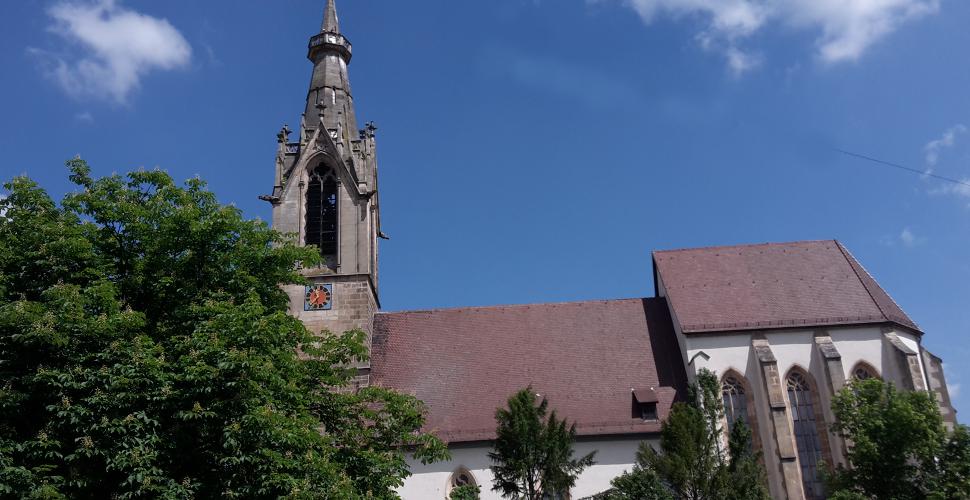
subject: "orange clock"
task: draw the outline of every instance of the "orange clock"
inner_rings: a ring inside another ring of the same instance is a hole
[[[332,288],[332,284],[319,284],[317,285],[311,285],[306,287],[305,300],[305,311],[322,310],[331,310],[333,297]]]

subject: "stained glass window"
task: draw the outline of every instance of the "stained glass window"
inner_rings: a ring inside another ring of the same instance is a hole
[[[326,165],[320,165],[311,173],[306,195],[305,244],[318,246],[321,256],[335,258],[337,253],[338,207],[337,199],[338,195],[338,186],[335,171]]]
[[[803,374],[794,371],[787,379],[787,388],[802,476],[803,489],[807,499],[824,499],[822,479],[818,469],[818,464],[822,457],[822,449],[815,412],[813,398],[810,385]]]
[[[452,485],[456,487],[475,484],[474,480],[469,472],[464,470],[461,470],[456,473],[453,478]]]

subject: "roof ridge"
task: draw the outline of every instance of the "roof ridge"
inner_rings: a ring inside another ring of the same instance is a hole
[[[663,299],[660,297],[630,297],[626,298],[580,300],[556,302],[522,303],[524,304],[501,304],[481,306],[462,306],[392,311],[380,311],[375,314],[380,315],[384,315],[410,313],[442,312],[452,311],[473,310],[505,309],[512,308],[522,308],[536,306],[545,306],[574,305],[596,303],[606,303],[630,301],[638,301],[654,299]]]
[[[725,249],[738,248],[750,248],[776,246],[783,246],[799,244],[816,243],[823,243],[832,242],[838,244],[837,239],[820,239],[818,240],[801,240],[782,242],[769,242],[731,245],[722,245],[695,247],[689,247],[661,250],[654,250],[652,254],[672,253],[676,252],[697,251]]]

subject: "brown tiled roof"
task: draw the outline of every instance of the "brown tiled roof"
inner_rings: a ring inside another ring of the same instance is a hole
[[[654,252],[654,264],[657,275],[664,285],[675,316],[684,333],[690,333],[809,326],[821,326],[892,322],[919,331],[918,327],[841,244],[833,240],[704,248]]]
[[[658,432],[659,424],[644,421],[634,414],[632,389],[656,388],[659,418],[665,417],[673,400],[685,394],[686,376],[665,299],[650,298],[553,304],[541,304],[385,313],[376,314],[371,365],[372,383],[412,394],[424,401],[428,408],[427,429],[452,442],[494,439],[495,409],[504,406],[509,395],[531,384],[536,392],[547,398],[558,414],[576,423],[579,435],[599,435]]]

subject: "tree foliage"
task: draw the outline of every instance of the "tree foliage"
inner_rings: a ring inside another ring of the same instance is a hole
[[[449,500],[478,500],[480,497],[480,487],[473,484],[467,484],[465,485],[458,486],[452,489],[449,495]]]
[[[606,500],[673,500],[673,496],[667,484],[650,465],[650,461],[653,457],[652,448],[642,444],[637,453],[637,458],[632,470],[615,478],[611,482],[612,489],[594,498]]]
[[[568,425],[565,419],[557,418],[555,411],[548,412],[548,401],[538,396],[530,387],[519,391],[508,399],[508,408],[501,408],[496,411],[497,428],[494,450],[488,454],[493,463],[491,467],[494,477],[493,490],[501,492],[504,497],[537,500],[566,494],[583,470],[594,463],[594,452],[579,458],[574,458],[573,443],[576,435],[575,424]]]
[[[847,457],[851,467],[839,467],[829,478],[830,490],[844,498],[901,499],[944,498],[970,498],[970,433],[965,426],[957,426],[952,434],[947,433],[934,397],[925,391],[899,391],[892,384],[875,379],[854,382],[839,392],[833,400],[832,408],[836,419],[835,429],[849,442]]]
[[[353,373],[345,367],[367,356],[361,331],[316,337],[287,312],[288,298],[279,285],[303,282],[297,267],[315,265],[319,258],[312,248],[300,248],[259,221],[246,220],[236,208],[219,204],[200,179],[190,180],[182,188],[160,170],[94,179],[83,160],[67,162],[77,189],[58,205],[32,181],[21,176],[4,185],[10,195],[0,202],[0,449],[0,496],[62,498],[151,498],[388,497],[409,472],[400,445],[411,445],[418,459],[433,460],[447,453],[441,441],[419,432],[423,419],[421,402],[377,387],[351,394],[330,390],[347,384]]]
[[[641,444],[633,470],[612,480],[612,489],[605,498],[623,500],[640,498],[660,500],[670,498],[697,500],[731,499],[757,500],[770,499],[765,482],[765,475],[757,453],[752,450],[750,428],[741,420],[736,422],[729,436],[728,450],[723,450],[723,430],[721,424],[724,416],[720,387],[716,375],[703,369],[689,389],[688,403],[674,403],[669,415],[662,425],[659,452],[647,443]]]

